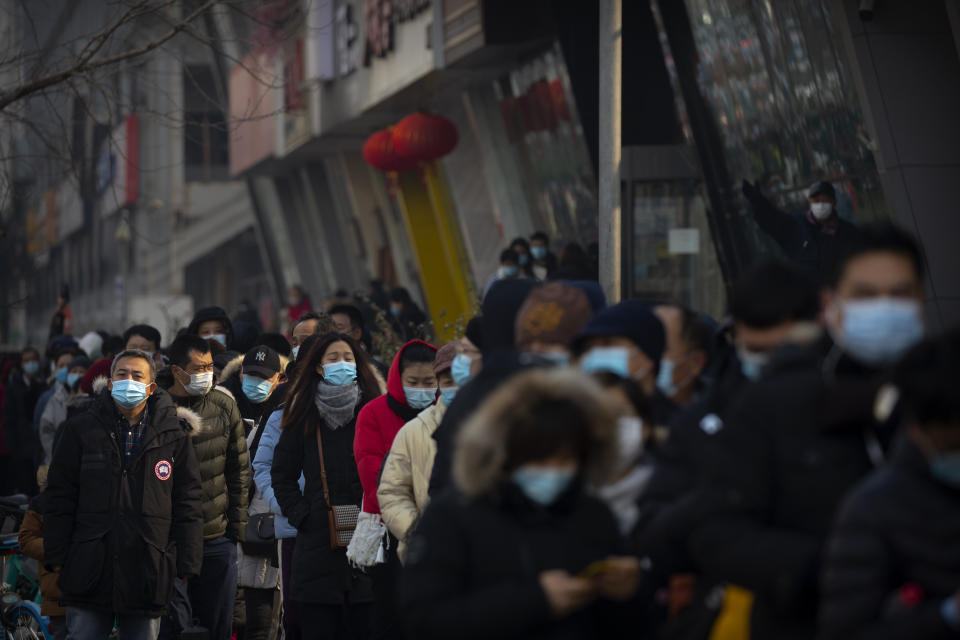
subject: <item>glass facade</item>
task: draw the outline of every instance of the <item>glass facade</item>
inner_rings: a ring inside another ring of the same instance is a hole
[[[511,72],[493,86],[510,146],[520,171],[518,178],[526,193],[533,230],[542,230],[562,242],[555,242],[553,246],[559,248],[566,242],[578,242],[585,246],[597,238],[597,195],[596,182],[570,86],[570,81],[559,47],[555,46]]]
[[[701,228],[700,246],[716,243],[706,251],[719,257],[728,283],[745,267],[762,255],[781,253],[778,245],[755,224],[751,208],[741,191],[742,180],[750,181],[781,210],[801,217],[808,210],[807,191],[814,182],[829,181],[835,187],[837,215],[857,225],[888,218],[874,155],[876,144],[866,126],[846,54],[840,43],[838,16],[821,0],[690,0],[672,5],[662,0],[655,6],[655,17],[684,135],[688,143],[698,145],[703,179],[693,194],[678,195],[663,185],[634,203],[634,289],[668,292],[711,313],[721,306],[714,296],[695,292],[700,273],[689,274],[679,262],[669,268],[658,262],[665,256],[676,261],[667,250],[664,219]],[[657,229],[658,254],[652,254],[646,229]],[[698,268],[713,273],[706,261]]]

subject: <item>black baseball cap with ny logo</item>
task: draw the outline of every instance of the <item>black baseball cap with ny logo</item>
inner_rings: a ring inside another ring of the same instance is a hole
[[[279,356],[276,351],[269,347],[264,345],[258,345],[247,352],[244,357],[242,365],[244,374],[255,374],[265,378],[270,378],[282,370]]]

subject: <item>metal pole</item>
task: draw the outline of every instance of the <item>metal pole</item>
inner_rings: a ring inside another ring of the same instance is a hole
[[[622,255],[621,162],[621,93],[622,71],[622,0],[600,0],[599,66],[599,214],[600,282],[609,303],[620,302],[622,290]]]

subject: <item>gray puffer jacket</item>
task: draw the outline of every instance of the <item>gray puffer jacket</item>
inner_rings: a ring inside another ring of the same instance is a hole
[[[244,426],[235,400],[216,388],[203,396],[172,397],[177,405],[187,407],[200,416],[202,423],[200,430],[193,433],[192,439],[200,468],[203,493],[202,509],[204,518],[203,535],[205,541],[225,536],[235,541],[242,541],[247,518],[248,490],[250,481],[249,459]]]

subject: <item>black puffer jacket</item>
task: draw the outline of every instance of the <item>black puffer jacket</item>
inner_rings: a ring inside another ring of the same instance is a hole
[[[201,490],[199,468],[189,437],[188,425],[178,417],[178,410],[165,392],[158,390],[148,401],[148,421],[138,454],[125,465],[117,433],[120,417],[108,392],[103,392],[88,411],[66,422],[49,471],[44,520],[44,560],[48,567],[62,566],[59,580],[63,604],[123,614],[156,617],[163,613],[171,596],[174,577],[200,574],[202,555]]]
[[[940,605],[960,589],[960,491],[938,482],[930,473],[926,459],[912,442],[905,439],[898,448],[892,462],[868,478],[850,495],[842,509],[826,554],[820,610],[820,637],[825,640],[858,638],[874,640],[909,638],[914,640],[960,638],[960,632],[950,629],[941,617]],[[916,600],[903,599],[911,589]]]
[[[755,600],[751,614],[751,638],[810,638],[815,630],[820,555],[839,505],[848,490],[868,474],[881,459],[890,434],[875,423],[872,409],[882,377],[848,360],[826,335],[821,341],[806,347],[785,347],[771,363],[763,379],[747,388],[733,407],[723,429],[716,434],[716,461],[707,484],[723,514],[711,516],[691,534],[689,548],[708,579],[728,580],[754,592]]]
[[[372,582],[369,577],[351,568],[346,558],[346,549],[331,549],[328,513],[329,509],[324,497],[315,427],[306,434],[301,426],[285,428],[275,448],[271,476],[274,493],[284,515],[298,531],[294,551],[291,591],[293,599],[299,602],[330,604],[373,602]],[[309,421],[320,426],[330,499],[333,504],[361,504],[363,491],[353,453],[355,420],[333,431],[321,423],[319,413],[313,407]],[[302,471],[305,479],[304,489],[301,493],[298,481]]]
[[[235,401],[223,392],[215,389],[203,396],[172,396],[177,405],[188,408],[201,418],[202,426],[192,437],[200,468],[203,490],[204,541],[226,536],[236,541],[242,541],[247,520],[248,488],[251,482],[245,428]]]

